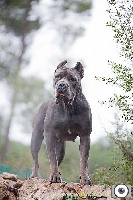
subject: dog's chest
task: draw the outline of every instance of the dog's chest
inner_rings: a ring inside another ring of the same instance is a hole
[[[74,141],[79,134],[78,131],[79,130],[75,128],[76,126],[74,128],[74,124],[73,126],[71,126],[65,125],[67,126],[63,125],[65,126],[60,127],[56,133],[56,137],[60,140],[70,141]]]
[[[56,137],[59,139],[61,139],[69,141],[74,141],[79,134],[80,128],[80,115],[79,115],[75,112],[73,110],[69,110],[66,112],[67,111],[60,113],[60,116],[58,116],[55,126],[55,128],[57,131]]]

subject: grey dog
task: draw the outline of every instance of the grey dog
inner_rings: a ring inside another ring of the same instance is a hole
[[[66,67],[67,61],[63,61],[58,65],[54,75],[53,83],[55,91],[55,99],[46,102],[42,104],[35,118],[33,125],[33,130],[31,142],[31,151],[34,162],[32,169],[32,173],[31,177],[38,177],[38,170],[39,166],[38,161],[38,155],[41,145],[43,138],[45,138],[46,146],[47,151],[50,162],[50,168],[51,172],[49,180],[52,182],[62,182],[60,171],[59,173],[59,166],[64,158],[65,152],[65,147],[66,141],[74,141],[78,135],[80,138],[80,148],[79,146],[80,154],[80,183],[85,184],[92,185],[91,180],[88,175],[88,161],[90,146],[90,136],[92,129],[92,116],[90,107],[85,97],[82,92],[81,84],[81,80],[84,75],[84,70],[82,65],[79,61],[74,68],[70,68]]]

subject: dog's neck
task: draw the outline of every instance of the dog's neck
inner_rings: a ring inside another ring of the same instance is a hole
[[[64,101],[60,101],[57,105],[58,105],[62,112],[63,114],[65,112],[66,113],[67,110],[68,112],[67,113],[71,114],[70,115],[78,109],[78,102],[82,100],[84,95],[83,94],[81,89],[70,103],[65,103]]]

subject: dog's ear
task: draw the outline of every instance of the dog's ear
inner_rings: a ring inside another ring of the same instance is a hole
[[[67,62],[67,60],[64,60],[64,61],[60,63],[57,67],[57,69],[58,69],[64,66]]]
[[[81,63],[79,62],[77,62],[76,66],[73,68],[76,69],[82,79],[84,76],[84,69]]]

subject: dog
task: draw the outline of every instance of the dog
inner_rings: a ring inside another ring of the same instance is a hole
[[[70,68],[66,66],[67,61],[65,60],[58,65],[55,71],[54,75],[53,84],[55,92],[55,98],[46,102],[42,104],[35,118],[33,125],[33,129],[31,143],[31,151],[34,163],[32,167],[32,173],[31,177],[38,177],[38,170],[39,166],[38,161],[38,154],[43,140],[45,137],[46,147],[50,163],[50,169],[51,171],[49,179],[52,182],[62,182],[61,175],[59,171],[59,166],[64,158],[65,152],[65,147],[66,141],[74,141],[78,135],[80,138],[80,144],[79,148],[80,152],[80,184],[92,185],[92,182],[88,175],[88,161],[90,146],[90,135],[92,131],[92,116],[90,107],[85,97],[82,92],[81,81],[84,75],[84,70],[82,65],[79,61],[74,68]]]

